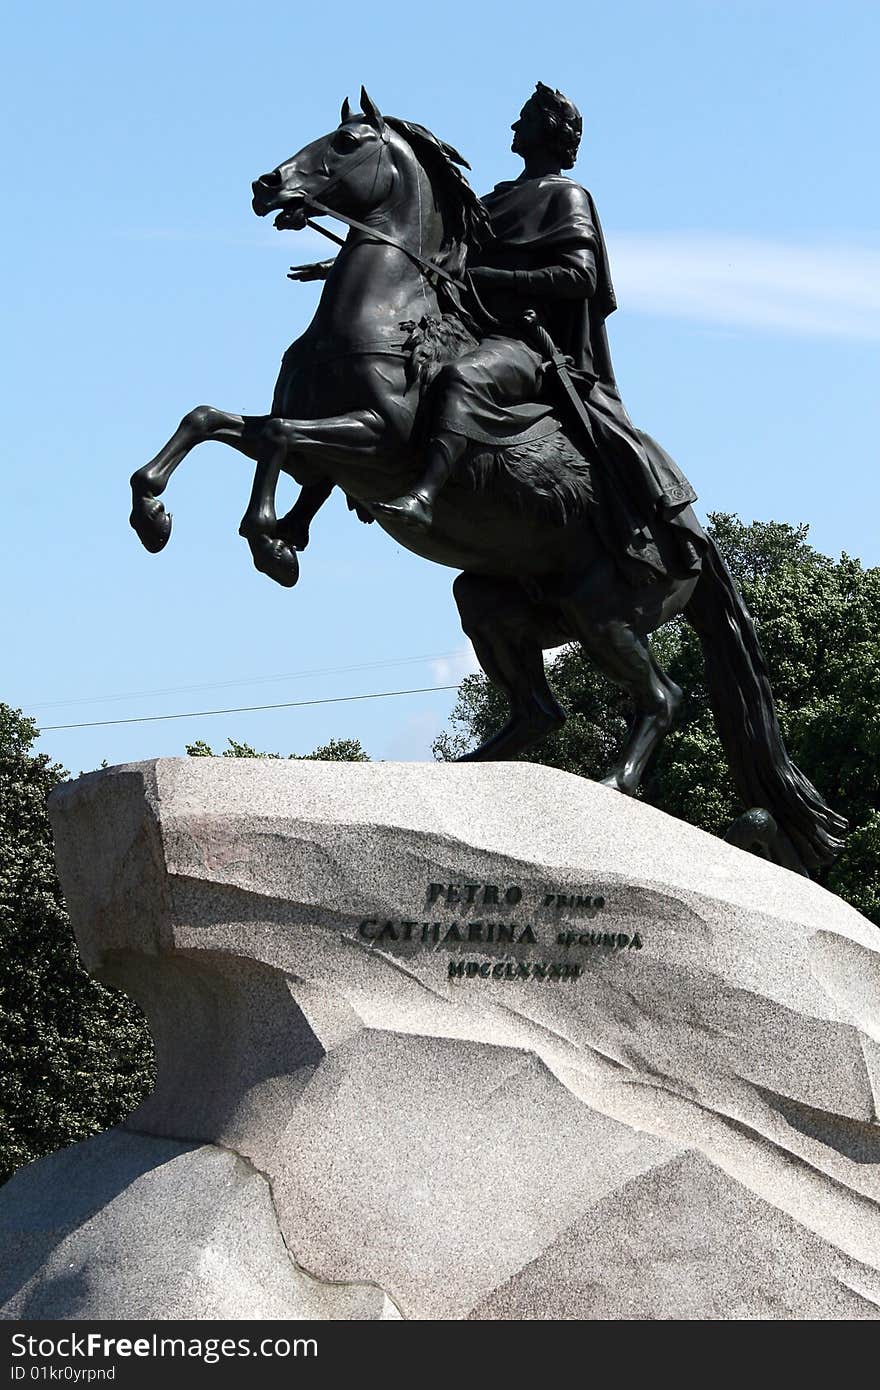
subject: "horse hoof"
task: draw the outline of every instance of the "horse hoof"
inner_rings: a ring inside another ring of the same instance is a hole
[[[624,774],[617,771],[612,771],[606,778],[602,779],[599,784],[610,788],[619,792],[624,795],[633,795],[635,790],[630,788]]]
[[[172,531],[172,515],[166,512],[164,505],[157,498],[135,495],[129,522],[144,546],[151,553],[159,553],[166,545]]]
[[[248,539],[255,567],[283,587],[292,588],[297,583],[299,576],[299,564],[296,552],[279,540],[264,535]]]

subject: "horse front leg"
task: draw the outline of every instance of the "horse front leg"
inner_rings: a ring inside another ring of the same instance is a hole
[[[261,434],[261,450],[248,506],[238,531],[248,541],[256,568],[285,587],[291,587],[297,582],[299,567],[296,551],[307,545],[309,523],[330,494],[335,483],[327,476],[305,485],[295,506],[279,524],[276,516],[275,497],[279,476],[286,461],[293,457],[319,460],[331,469],[334,461],[362,460],[375,454],[385,432],[385,425],[377,412],[365,410],[348,415],[312,420],[288,420],[276,417],[266,422]]]
[[[329,497],[335,485],[328,479],[322,479],[314,483],[303,486],[297,499],[292,508],[276,524],[276,534],[279,538],[295,548],[298,552],[306,549],[309,542],[311,522]]]
[[[265,445],[257,464],[248,506],[239,527],[239,534],[248,541],[255,567],[284,587],[293,587],[299,578],[299,564],[295,547],[277,534],[275,498],[280,472],[288,454],[288,445],[282,433],[273,426],[280,422],[272,421],[264,431]],[[325,493],[321,499],[322,503],[330,493]]]
[[[192,449],[199,443],[212,440],[228,443],[250,458],[256,460],[260,458],[262,433],[270,416],[246,417],[203,405],[197,407],[184,416],[176,431],[152,460],[131,476],[132,508],[130,522],[147,550],[155,554],[163,549],[171,534],[172,518],[158,498],[164,491],[174,471]]]

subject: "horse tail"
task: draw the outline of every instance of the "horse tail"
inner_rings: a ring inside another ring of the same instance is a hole
[[[701,575],[684,615],[698,634],[703,651],[709,694],[720,738],[739,794],[746,807],[759,807],[768,810],[807,874],[831,863],[842,847],[848,822],[827,806],[818,792],[789,758],[779,726],[766,661],[751,618],[727,566],[712,539],[706,538]],[[791,855],[769,848],[770,857],[779,863],[791,863]]]

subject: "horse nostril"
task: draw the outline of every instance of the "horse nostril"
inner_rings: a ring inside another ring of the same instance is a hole
[[[272,172],[261,175],[257,182],[267,189],[276,189],[280,187],[282,182],[282,177],[280,171],[276,169]]]

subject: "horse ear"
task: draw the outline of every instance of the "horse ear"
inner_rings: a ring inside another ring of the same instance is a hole
[[[381,113],[370,97],[363,85],[361,91],[361,103],[363,111],[368,120],[375,125],[380,132],[384,129],[384,121]]]
[[[340,116],[340,123],[346,123],[351,119],[352,114],[348,97],[346,97],[342,105]]]

